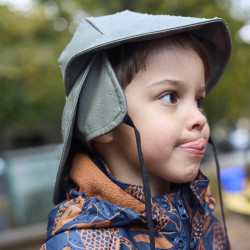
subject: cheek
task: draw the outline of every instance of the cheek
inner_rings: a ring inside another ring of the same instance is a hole
[[[179,136],[178,138],[179,133],[177,133],[178,129],[177,130],[177,125],[172,125],[168,123],[160,124],[159,123],[154,126],[151,123],[151,126],[148,124],[143,131],[141,135],[142,139],[142,148],[145,155],[148,159],[160,159],[168,157],[168,156],[174,149],[177,143]]]
[[[204,127],[204,133],[205,137],[209,138],[210,134],[210,128],[207,122],[206,125]]]

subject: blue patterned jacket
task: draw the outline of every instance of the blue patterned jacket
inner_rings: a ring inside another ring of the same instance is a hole
[[[64,184],[65,194],[65,200],[57,205],[49,214],[49,218],[47,236],[41,250],[60,249],[66,250],[81,249],[150,249],[149,238],[146,221],[144,198],[143,190],[141,186],[132,185],[118,181],[111,175],[108,169],[100,159],[95,159],[91,160],[87,155],[79,154],[74,159],[72,168],[69,175],[65,180]],[[154,224],[155,240],[155,249],[227,249],[224,228],[220,222],[212,214],[216,203],[210,194],[209,185],[209,180],[200,172],[196,179],[192,183],[180,185],[168,193],[152,198],[152,215]]]

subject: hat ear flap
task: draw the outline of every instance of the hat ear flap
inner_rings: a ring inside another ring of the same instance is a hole
[[[111,65],[108,59],[105,51],[98,55],[89,72],[86,78],[80,94],[76,119],[76,134],[79,139],[84,142],[87,143],[95,138],[108,133],[121,124],[127,113],[127,106],[125,96]]]

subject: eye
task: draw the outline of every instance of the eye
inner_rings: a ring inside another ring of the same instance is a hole
[[[166,93],[162,96],[161,96],[160,100],[167,103],[172,103],[172,104],[177,102],[177,93],[173,92],[169,92],[167,93]]]
[[[202,109],[205,101],[205,98],[203,97],[198,97],[195,101],[196,106],[200,109]]]

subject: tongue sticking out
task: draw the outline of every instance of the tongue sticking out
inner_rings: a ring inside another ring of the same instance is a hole
[[[179,145],[179,148],[188,149],[204,150],[205,150],[207,144],[207,140],[203,138],[201,138],[197,139],[197,140],[182,144]]]

